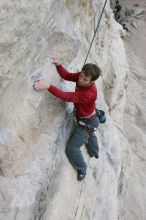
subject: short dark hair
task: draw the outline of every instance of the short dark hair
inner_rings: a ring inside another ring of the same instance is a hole
[[[101,70],[97,65],[90,63],[86,64],[85,64],[82,69],[82,71],[85,75],[90,76],[91,76],[91,81],[96,81],[94,80],[98,79],[101,74]]]

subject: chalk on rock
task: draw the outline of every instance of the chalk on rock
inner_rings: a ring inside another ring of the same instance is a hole
[[[33,83],[39,79],[42,75],[42,70],[39,68],[35,70],[31,73],[31,80]]]

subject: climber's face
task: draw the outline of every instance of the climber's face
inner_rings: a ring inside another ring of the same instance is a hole
[[[91,85],[92,84],[91,77],[90,75],[85,75],[83,71],[80,73],[80,75],[78,79],[77,85],[83,87],[87,87]]]

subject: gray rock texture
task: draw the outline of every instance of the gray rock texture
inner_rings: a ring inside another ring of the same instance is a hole
[[[121,25],[114,20],[113,12],[108,1],[87,62],[97,63],[102,68],[102,77],[96,82],[99,92],[97,107],[105,110],[107,117],[107,123],[100,126],[97,132],[100,149],[100,158],[97,160],[89,157],[83,145],[82,151],[88,166],[87,174],[84,181],[78,182],[76,178],[76,173],[69,163],[65,155],[65,147],[73,125],[72,106],[54,97],[48,92],[38,92],[33,89],[33,84],[39,77],[49,81],[63,90],[73,92],[74,84],[63,81],[58,75],[54,66],[51,62],[50,56],[57,56],[68,69],[76,72],[82,68],[88,50],[103,6],[105,1],[87,0],[76,1],[64,0],[49,0],[31,1],[1,0],[0,19],[1,26],[0,47],[0,177],[0,220],[119,220],[146,220],[145,207],[146,203],[145,168],[146,155],[145,150],[146,108],[145,103],[146,93],[144,69],[145,69],[144,53],[137,54],[136,44],[140,39],[135,37],[132,42],[131,33],[124,39],[125,33]],[[131,27],[130,31],[136,35],[138,28],[144,28],[145,4],[134,14],[140,22],[137,29]],[[127,0],[122,3],[128,5]],[[135,43],[135,47],[130,46]]]

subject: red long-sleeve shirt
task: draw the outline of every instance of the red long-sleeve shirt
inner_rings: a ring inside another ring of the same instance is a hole
[[[86,87],[82,87],[77,85],[78,77],[79,79],[80,72],[76,73],[70,73],[61,65],[60,65],[56,67],[58,72],[63,79],[70,81],[76,82],[76,87],[75,92],[65,92],[59,89],[52,85],[48,88],[48,91],[52,93],[55,96],[65,101],[69,102],[73,102],[77,116],[88,116],[92,114],[94,112],[95,108],[95,103],[97,96],[97,91],[95,83],[93,82],[90,86]]]

